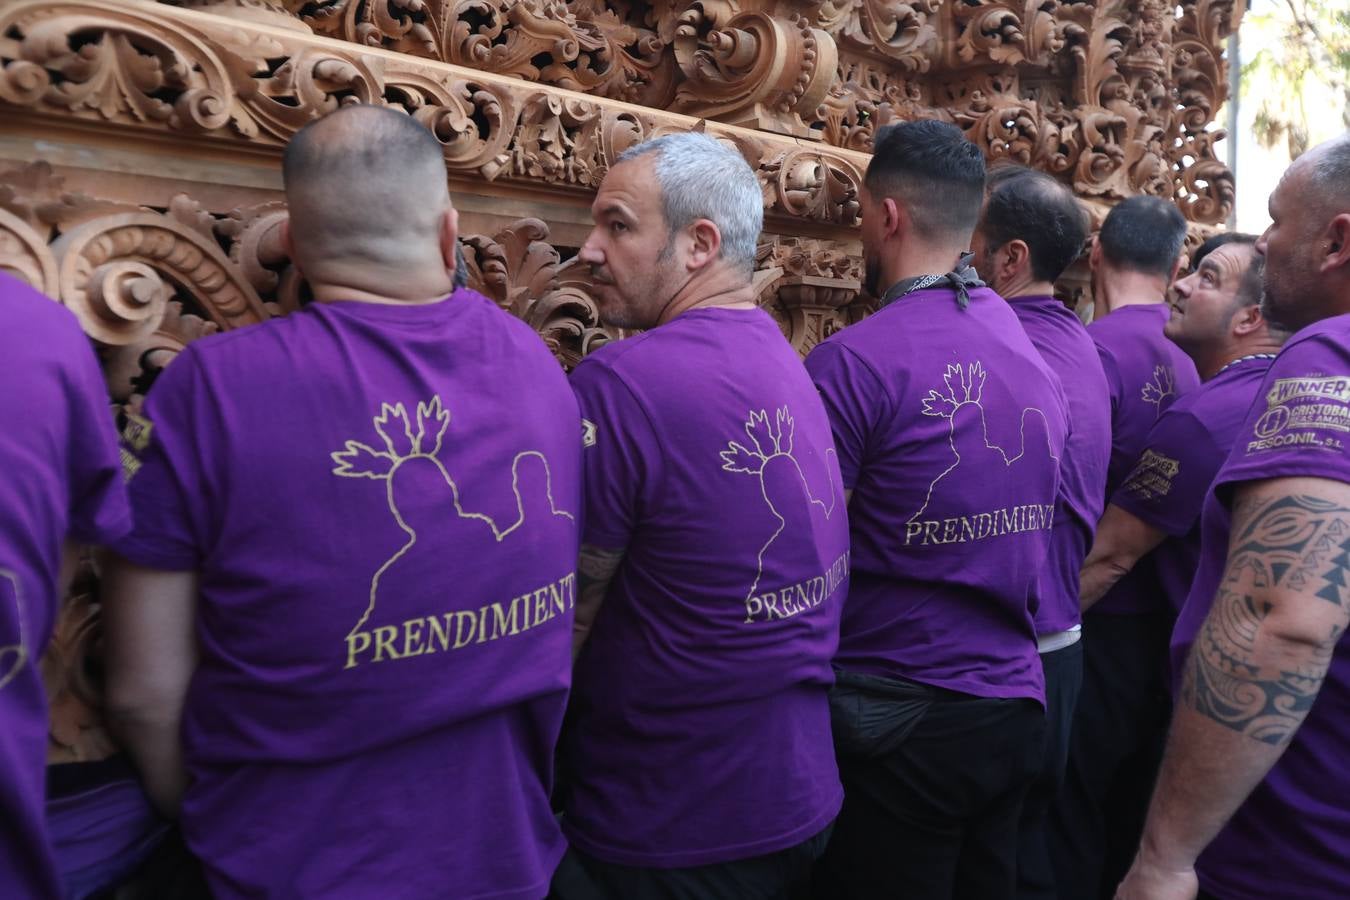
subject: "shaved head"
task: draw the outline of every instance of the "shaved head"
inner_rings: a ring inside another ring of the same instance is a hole
[[[1346,133],[1303,154],[1290,166],[1272,194],[1268,205],[1272,222],[1257,244],[1257,251],[1265,258],[1263,310],[1267,318],[1293,332],[1326,317],[1350,312],[1350,133]]]
[[[449,278],[443,252],[446,217],[451,208],[442,146],[425,126],[404,113],[378,106],[358,105],[342,108],[304,127],[292,138],[284,153],[283,170],[290,221],[290,241],[296,261],[309,280],[351,286],[392,286],[397,299],[399,283],[407,283],[413,294],[423,293],[427,283]]]
[[[1350,211],[1350,131],[1342,135],[1317,146],[1303,155],[1291,167],[1303,165],[1308,169],[1309,196],[1327,217]]]

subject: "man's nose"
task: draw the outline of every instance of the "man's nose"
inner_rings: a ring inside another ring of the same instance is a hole
[[[583,263],[590,265],[603,265],[605,258],[603,252],[598,248],[596,238],[596,230],[593,230],[588,236],[587,240],[579,250],[578,257]]]

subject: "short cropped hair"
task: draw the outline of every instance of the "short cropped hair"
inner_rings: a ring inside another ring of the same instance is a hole
[[[989,174],[989,191],[980,228],[989,248],[998,248],[1015,239],[1023,240],[1029,248],[1032,274],[1037,281],[1054,282],[1080,255],[1088,234],[1089,224],[1087,214],[1069,188],[1045,173],[1012,165],[993,168]]]
[[[865,185],[873,196],[895,198],[906,207],[920,235],[930,238],[968,238],[978,223],[984,200],[986,168],[983,154],[956,125],[936,120],[919,120],[892,124],[877,130],[873,155],[865,176]]]
[[[1156,197],[1141,195],[1128,198],[1115,206],[1104,220],[1098,239],[1103,256],[1114,265],[1126,270],[1157,275],[1170,275],[1183,246],[1187,230],[1187,221],[1175,205]]]
[[[1318,146],[1318,153],[1313,161],[1312,172],[1308,184],[1311,189],[1310,196],[1317,198],[1325,198],[1333,204],[1339,204],[1338,212],[1350,209],[1350,130]]]
[[[1257,305],[1261,303],[1264,290],[1263,281],[1264,258],[1254,253],[1247,269],[1241,277],[1235,298],[1236,305],[1240,307],[1245,306]]]
[[[310,264],[331,260],[393,268],[420,264],[438,250],[441,216],[450,204],[443,148],[427,127],[405,113],[374,105],[354,105],[341,108],[306,125],[292,137],[283,154],[283,173],[293,238],[298,253]]]
[[[656,153],[654,171],[661,190],[663,211],[669,233],[673,235],[698,219],[707,219],[716,224],[721,236],[720,257],[746,274],[754,270],[758,240],[763,227],[763,193],[755,173],[742,155],[704,133],[689,132],[667,135],[629,147],[618,158],[615,165]]]
[[[1239,243],[1254,246],[1258,238],[1254,235],[1238,232],[1219,232],[1205,239],[1200,245],[1191,259],[1190,266],[1191,271],[1197,270],[1201,261],[1216,249],[1231,243]]]

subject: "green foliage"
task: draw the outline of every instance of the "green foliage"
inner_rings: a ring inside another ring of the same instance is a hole
[[[1334,120],[1327,114],[1339,111],[1341,127],[1350,128],[1350,5],[1344,0],[1267,0],[1262,11],[1249,14],[1242,23],[1243,46],[1265,44],[1241,69],[1243,99],[1257,104],[1254,132],[1259,142],[1268,149],[1285,139],[1292,159],[1326,135],[1320,135]]]

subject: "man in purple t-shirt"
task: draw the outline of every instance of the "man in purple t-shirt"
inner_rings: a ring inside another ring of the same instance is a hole
[[[1018,896],[1022,898],[1055,897],[1055,875],[1048,856],[1044,833],[1046,813],[1063,780],[1071,725],[1082,682],[1082,655],[1079,601],[1079,573],[1101,514],[1112,439],[1108,389],[1099,356],[1081,321],[1053,294],[1053,283],[1078,256],[1089,232],[1086,213],[1070,190],[1050,175],[1006,164],[990,171],[988,195],[972,245],[980,272],[1009,303],[1038,352],[1061,379],[1066,399],[1069,431],[1060,465],[1060,483],[1048,557],[1032,588],[1036,603],[1035,624],[1045,680],[1047,724],[1041,774],[1029,792],[1018,829]]]
[[[1096,873],[1104,865],[1116,880],[1123,873],[1143,819],[1145,799],[1161,752],[1160,735],[1166,724],[1166,646],[1174,614],[1162,598],[1153,561],[1145,558],[1083,617],[1083,685],[1070,743],[1065,782],[1051,812],[1047,834],[1052,863],[1064,897],[1095,896]],[[1087,329],[1103,363],[1111,398],[1112,448],[1103,501],[1113,496],[1133,468],[1159,415],[1199,382],[1193,362],[1162,333],[1171,312],[1164,297],[1180,265],[1187,222],[1173,204],[1142,195],[1119,203],[1105,218],[1090,255],[1095,316]]]
[[[18,281],[0,274],[0,418],[6,424],[0,432],[0,598],[0,893],[7,897],[59,897],[58,879],[44,819],[44,785],[48,727],[47,695],[38,665],[57,618],[60,599],[74,570],[76,543],[110,543],[130,529],[130,517],[117,454],[116,434],[101,373],[89,343],[71,312]]]
[[[161,811],[178,816],[215,896],[542,898],[566,846],[549,804],[553,753],[568,693],[580,497],[580,417],[561,370],[532,329],[478,294],[454,287],[457,214],[449,202],[442,145],[414,119],[381,107],[346,107],[306,127],[291,140],[284,159],[291,257],[307,279],[316,301],[286,318],[193,342],[160,374],[126,436],[135,530],[115,547],[122,559],[109,571],[106,607],[110,717]]]
[[[1174,720],[1138,857],[1117,896],[1131,900],[1192,897],[1199,886],[1205,896],[1233,900],[1294,896],[1303,900],[1342,900],[1350,887],[1350,658],[1350,447],[1350,133],[1309,151],[1292,164],[1269,201],[1272,223],[1256,246],[1265,259],[1263,314],[1293,334],[1269,370],[1203,510],[1201,561],[1174,638],[1178,658],[1186,660]]]
[[[705,135],[680,133],[626,150],[607,174],[592,206],[595,226],[579,255],[594,273],[601,316],[614,325],[647,331],[593,352],[570,378],[584,417],[586,513],[580,569],[579,650],[565,749],[564,829],[574,849],[554,885],[559,898],[777,898],[805,885],[843,799],[829,733],[828,687],[848,580],[848,537],[843,490],[825,411],[801,363],[772,318],[757,306],[750,279],[762,220],[762,194],[753,172],[738,152]]]
[[[830,897],[1001,898],[1014,896],[1017,824],[1024,795],[1042,766],[1045,695],[1030,596],[1047,559],[1067,427],[1063,390],[1006,302],[977,278],[966,252],[984,200],[985,171],[982,153],[951,124],[921,120],[881,130],[861,193],[868,290],[882,302],[876,314],[830,337],[806,361],[831,417],[845,486],[851,493],[852,582],[841,625],[838,686],[832,693],[833,730],[846,799],[822,868],[823,894]]]
[[[1199,511],[1212,480],[1231,448],[1264,374],[1286,335],[1260,315],[1261,275],[1253,245],[1256,237],[1240,235],[1201,258],[1196,270],[1175,284],[1173,312],[1165,333],[1193,359],[1203,383],[1164,411],[1150,432],[1137,465],[1111,499],[1083,571],[1082,602],[1088,609],[1145,556],[1152,558],[1169,612],[1174,615],[1189,592],[1199,552]],[[1062,881],[1080,896],[1110,895],[1121,874],[1106,867],[1104,834],[1111,833],[1127,846],[1138,841],[1137,833],[1126,833],[1122,822],[1107,822],[1113,811],[1109,805],[1091,808],[1091,815],[1076,820],[1076,831],[1061,835],[1067,865]],[[1142,745],[1159,746],[1164,738],[1167,703],[1156,694],[1120,695],[1135,698],[1135,706],[1116,708],[1116,715],[1157,724],[1152,736],[1137,730]],[[1113,780],[1126,765],[1135,745],[1100,742],[1090,748],[1098,774]],[[1101,722],[1101,717],[1091,717],[1086,728]],[[1108,643],[1100,653],[1116,652]],[[1143,773],[1150,783],[1154,772]]]

